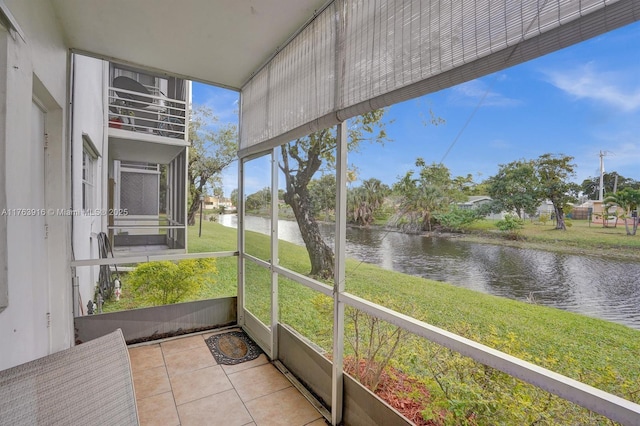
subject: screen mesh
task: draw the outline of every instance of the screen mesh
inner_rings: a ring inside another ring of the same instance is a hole
[[[159,174],[127,172],[122,171],[121,174],[121,182],[120,205],[121,209],[127,209],[127,215],[151,215],[155,216],[159,214]]]
[[[337,0],[326,8],[242,88],[240,150],[241,157],[262,151],[363,113],[452,86],[549,53],[640,19],[640,0],[435,0]]]

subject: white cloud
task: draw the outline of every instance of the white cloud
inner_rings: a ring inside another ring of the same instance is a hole
[[[607,71],[596,69],[595,63],[591,62],[573,69],[559,70],[545,72],[549,82],[557,88],[578,99],[586,99],[601,102],[620,111],[630,112],[640,109],[640,82],[637,77],[637,71],[625,73],[621,71]]]
[[[462,104],[468,106],[475,106],[481,101],[481,106],[495,106],[506,107],[518,105],[522,103],[520,100],[508,97],[492,90],[491,86],[479,80],[474,80],[459,85],[452,88],[452,93],[449,98],[449,101],[458,104]],[[496,77],[497,81],[502,81],[506,79],[505,75],[501,74]]]

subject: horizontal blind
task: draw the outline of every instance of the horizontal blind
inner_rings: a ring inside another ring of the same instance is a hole
[[[640,0],[389,0],[336,0],[309,24],[242,88],[240,150],[241,157],[257,153],[366,112],[456,85],[526,61],[601,34],[640,19]]]

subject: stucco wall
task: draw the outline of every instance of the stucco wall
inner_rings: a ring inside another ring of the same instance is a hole
[[[103,93],[105,72],[104,67],[108,66],[104,61],[80,55],[73,55],[74,78],[73,99],[72,103],[73,117],[72,141],[73,211],[81,213],[83,205],[82,176],[83,158],[83,134],[87,135],[93,143],[99,157],[95,162],[94,201],[94,209],[105,210],[103,191],[103,162],[106,158],[105,146],[104,111]],[[73,216],[73,255],[75,259],[99,258],[98,249],[97,234],[103,230],[103,216],[94,214],[81,214]],[[98,278],[99,267],[78,267],[75,272],[78,279],[80,299],[75,311],[80,314],[86,314],[86,305],[93,297],[95,284]]]
[[[68,55],[55,14],[49,2],[44,0],[6,0],[6,4],[24,33],[24,37],[6,37],[6,54],[1,61],[0,83],[5,91],[0,112],[5,125],[0,137],[0,145],[5,151],[4,164],[0,164],[5,173],[4,182],[0,181],[6,192],[7,209],[32,208],[36,186],[44,187],[45,209],[70,208],[70,174],[66,115],[68,78],[67,67]],[[0,369],[4,369],[68,347],[73,344],[73,325],[71,311],[71,278],[69,266],[70,252],[70,218],[51,214],[44,219],[48,226],[48,237],[38,218],[12,215],[7,216],[7,262],[8,306],[0,315]],[[44,154],[45,169],[35,172],[32,161],[37,149],[45,149],[31,145],[33,97],[38,99],[46,114],[45,130],[49,145]],[[46,253],[45,259],[39,257],[39,253]]]

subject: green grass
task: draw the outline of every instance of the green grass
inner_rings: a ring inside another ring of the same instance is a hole
[[[640,399],[640,370],[637,363],[640,358],[640,331],[609,322],[551,308],[500,298],[447,284],[382,269],[376,266],[348,259],[346,263],[346,290],[351,293],[450,331],[461,333],[469,338],[525,358],[537,364],[627,398]],[[330,349],[332,316],[320,307],[323,298],[305,286],[280,278],[280,319],[289,324],[321,346]],[[257,294],[248,301],[251,310],[267,323],[269,314],[270,288],[268,271],[260,272],[252,265],[247,272],[247,286]],[[197,239],[192,230],[189,239],[192,252],[199,251],[196,247],[206,247],[207,251],[228,250],[236,239],[236,230],[213,223],[207,223],[199,245],[194,245]],[[282,266],[301,273],[308,273],[310,268],[307,254],[304,248],[280,240],[279,245],[279,259]],[[270,258],[268,236],[247,232],[246,243],[253,255],[265,260]],[[604,372],[612,372],[615,378],[603,379]],[[516,346],[504,344],[515,339],[519,342]]]
[[[469,232],[462,237],[467,240],[505,244],[555,251],[640,260],[640,235],[627,237],[624,225],[619,225],[615,228],[603,228],[602,225],[592,224],[585,220],[578,220],[570,221],[571,225],[566,231],[555,229],[555,225],[550,221],[543,225],[536,222],[526,221],[524,228],[519,233],[519,241],[508,240],[495,226],[496,221],[488,220],[481,220],[465,229]]]

